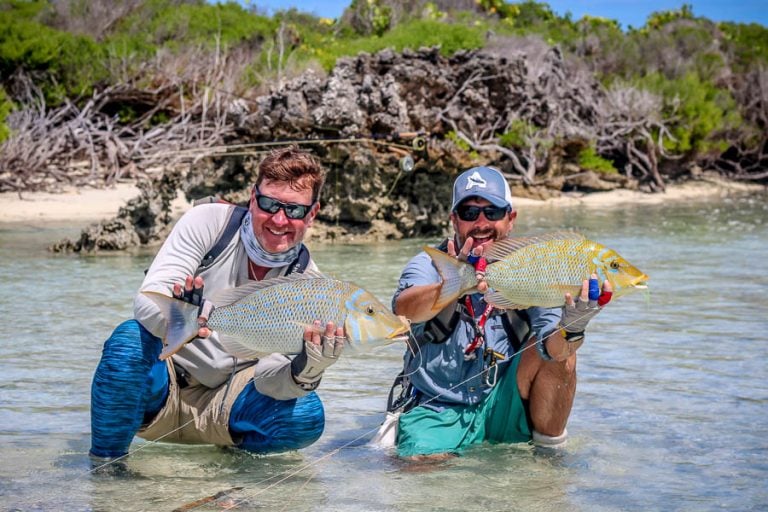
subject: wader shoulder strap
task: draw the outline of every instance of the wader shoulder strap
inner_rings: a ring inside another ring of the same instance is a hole
[[[248,211],[247,208],[239,206],[231,206],[225,227],[220,233],[218,238],[213,246],[203,258],[198,268],[198,271],[203,270],[211,266],[218,257],[228,245],[234,236],[239,230],[243,219]]]
[[[462,304],[458,302],[446,307],[437,315],[425,323],[423,334],[416,339],[420,346],[429,343],[442,343],[446,341],[456,326],[460,318],[462,310]]]
[[[504,329],[507,334],[510,343],[514,352],[518,352],[528,340],[533,333],[530,327],[530,320],[525,310],[507,310],[501,318]]]
[[[287,270],[285,276],[295,272],[302,273],[305,271],[309,264],[310,259],[310,255],[309,251],[306,246],[302,244],[298,255],[294,261],[290,265]]]
[[[434,317],[425,323],[424,331],[422,335],[416,338],[419,346],[429,343],[442,343],[446,341],[457,324],[460,317],[461,309],[461,305],[459,301],[457,303],[450,305],[445,308]],[[435,247],[442,252],[447,252],[447,247],[448,239],[445,239]]]

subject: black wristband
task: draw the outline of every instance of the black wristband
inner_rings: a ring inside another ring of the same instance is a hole
[[[565,340],[569,343],[574,343],[578,342],[583,341],[585,337],[585,331],[575,332],[569,332],[562,328],[561,332]]]

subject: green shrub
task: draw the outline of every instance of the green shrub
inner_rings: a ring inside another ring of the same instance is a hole
[[[741,120],[735,100],[729,92],[701,79],[694,72],[677,79],[668,79],[654,72],[638,81],[638,86],[646,88],[662,96],[664,101],[664,117],[670,120],[669,128],[675,140],[665,139],[664,143],[665,149],[674,153],[720,152],[727,148],[728,142],[725,137],[725,133],[740,126]]]
[[[471,150],[471,146],[463,139],[458,136],[455,131],[450,131],[446,134],[446,138],[450,141],[459,149],[463,151],[468,152]]]
[[[225,50],[241,44],[258,42],[271,37],[279,25],[275,20],[246,10],[236,2],[220,3],[179,4],[166,0],[149,0],[139,10],[119,23],[114,33],[105,42],[117,56],[133,55],[150,56],[161,47],[174,51],[189,45],[201,46],[210,50],[218,45]]]
[[[756,23],[746,24],[726,22],[717,25],[724,34],[726,51],[732,55],[732,65],[737,71],[745,72],[757,65],[766,65],[768,61],[768,27]]]
[[[56,30],[40,23],[30,16],[32,9],[28,5],[25,9],[0,10],[0,75],[7,77],[18,70],[22,70],[41,78],[37,83],[42,89],[47,100],[52,103],[57,103],[67,96],[77,96],[88,93],[93,84],[105,76],[105,71],[101,64],[103,52],[97,43],[89,38]]]
[[[617,170],[611,161],[602,157],[598,154],[593,146],[588,146],[580,151],[578,157],[578,165],[583,169],[608,174],[618,174]]]
[[[6,123],[7,117],[13,109],[13,104],[6,94],[5,89],[0,86],[0,143],[7,139],[10,134],[10,130]]]
[[[350,39],[324,38],[323,43],[302,45],[302,59],[316,58],[326,70],[331,70],[334,66],[337,59],[346,56],[354,56],[361,52],[374,53],[387,48],[400,51],[407,48],[416,50],[422,47],[440,46],[442,55],[451,55],[462,49],[477,49],[484,45],[484,31],[482,27],[459,24],[448,24],[431,20],[416,20],[400,24],[393,29],[380,36],[373,36]]]
[[[521,119],[515,119],[510,125],[509,129],[498,137],[500,146],[512,149],[518,149],[526,147],[528,143],[528,138],[537,131],[536,127]]]
[[[646,31],[653,30],[659,30],[667,24],[682,19],[690,20],[694,18],[692,7],[690,4],[682,4],[681,9],[652,12],[648,17],[644,28]]]

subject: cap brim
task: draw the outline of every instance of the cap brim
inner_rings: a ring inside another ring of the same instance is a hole
[[[473,197],[484,199],[488,201],[493,205],[500,208],[504,208],[511,207],[509,203],[505,198],[501,198],[495,195],[487,194],[482,192],[474,193],[462,198],[455,204],[453,206],[452,210],[455,210],[460,204],[469,199]]]

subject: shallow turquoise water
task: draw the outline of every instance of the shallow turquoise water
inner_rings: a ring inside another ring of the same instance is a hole
[[[615,302],[592,323],[580,354],[577,398],[568,428],[571,435],[567,450],[555,456],[537,453],[527,445],[483,446],[450,463],[421,472],[366,444],[380,423],[389,385],[400,368],[401,349],[388,346],[371,353],[348,354],[326,374],[320,393],[326,406],[326,431],[318,443],[298,453],[261,457],[204,446],[195,447],[134,442],[128,476],[117,478],[89,475],[89,385],[103,342],[114,326],[131,314],[131,301],[151,254],[88,257],[52,255],[44,249],[50,242],[77,234],[80,226],[44,229],[0,225],[0,305],[9,333],[0,340],[0,503],[2,510],[170,510],[235,486],[240,510],[394,511],[579,510],[765,510],[768,506],[768,375],[764,355],[768,339],[768,208],[765,195],[746,198],[689,202],[665,206],[628,206],[618,209],[522,208],[517,223],[518,234],[572,227],[612,247],[651,276],[651,293],[630,295]],[[388,303],[402,266],[427,240],[363,246],[317,246],[312,251],[324,271],[364,286]],[[195,510],[220,510],[209,503]]]

